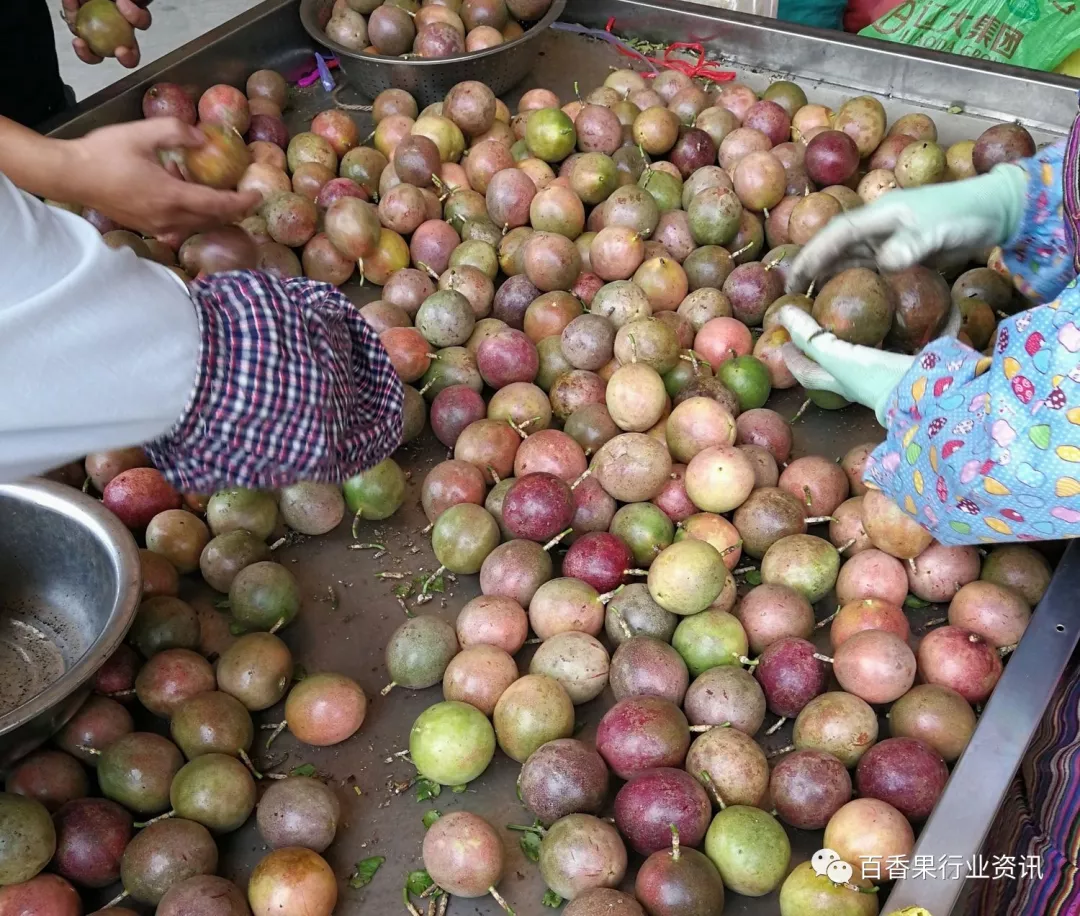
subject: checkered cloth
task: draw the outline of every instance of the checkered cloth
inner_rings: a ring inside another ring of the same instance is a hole
[[[248,270],[213,275],[192,285],[191,293],[200,324],[202,346],[196,383],[185,415],[169,433],[145,447],[150,458],[174,486],[185,492],[211,492],[226,485],[270,489],[298,481],[339,482],[380,462],[394,452],[402,438],[403,387],[377,335],[338,288],[308,279],[281,279]]]

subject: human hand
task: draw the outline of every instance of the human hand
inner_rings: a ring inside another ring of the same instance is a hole
[[[899,271],[919,263],[936,254],[959,250],[977,249],[1002,244],[1016,232],[1022,216],[1028,182],[1022,168],[1005,163],[980,177],[915,189],[890,192],[873,203],[836,216],[798,253],[787,284],[790,292],[804,292],[814,279],[848,260],[875,262],[882,271]]]
[[[88,0],[62,0],[63,17],[69,28],[75,36],[72,43],[75,53],[85,64],[100,64],[103,58],[93,52],[85,40],[75,34],[74,25],[79,8]],[[151,14],[144,8],[150,0],[115,0],[117,9],[135,29],[146,30],[151,24]],[[116,58],[125,68],[134,69],[140,64],[140,50],[136,41],[131,48],[117,48]]]
[[[913,363],[915,357],[885,352],[874,348],[846,343],[824,329],[812,316],[796,306],[788,305],[779,310],[778,319],[791,336],[792,342],[784,344],[781,351],[785,362],[792,374],[808,390],[819,390],[831,392],[874,409],[879,421],[884,425],[884,410],[891,394]]]
[[[61,167],[66,183],[62,197],[100,211],[121,225],[155,236],[176,232],[187,234],[217,225],[238,222],[262,200],[257,192],[222,191],[187,182],[163,166],[157,156],[160,149],[199,147],[205,140],[203,132],[174,118],[154,118],[146,120],[101,128],[77,140],[65,141]]]

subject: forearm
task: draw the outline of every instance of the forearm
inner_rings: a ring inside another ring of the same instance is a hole
[[[49,138],[6,118],[0,117],[0,172],[19,188],[40,197],[74,203],[83,202],[74,198],[75,190],[72,179],[80,170],[74,161],[74,152],[69,142]]]
[[[887,414],[888,440],[875,452],[867,480],[887,493],[946,545],[1061,538],[1080,535],[1080,388],[1074,379],[1080,343],[1080,290],[1066,290],[1058,303],[1029,310],[1002,323],[993,356],[987,358],[954,340],[939,340],[922,351],[891,397]]]

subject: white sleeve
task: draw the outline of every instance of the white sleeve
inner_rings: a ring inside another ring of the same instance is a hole
[[[44,204],[20,191],[0,174],[0,481],[8,481],[45,471],[92,451],[140,444],[166,433],[183,415],[195,382],[201,334],[196,314],[183,283],[169,269],[135,256],[130,250],[110,250],[93,227],[79,216]]]

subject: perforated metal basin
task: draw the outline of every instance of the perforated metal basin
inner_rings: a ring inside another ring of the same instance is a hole
[[[351,87],[366,99],[371,99],[387,89],[400,88],[412,94],[422,108],[442,100],[453,86],[462,81],[473,80],[483,82],[500,96],[524,80],[533,68],[541,48],[537,41],[565,10],[567,0],[555,0],[546,15],[528,28],[523,36],[492,49],[443,59],[409,59],[356,53],[329,39],[324,31],[331,14],[334,0],[300,0],[301,23],[313,40],[335,53]]]
[[[0,771],[45,741],[73,715],[88,694],[88,681],[123,639],[134,616],[142,592],[138,548],[130,532],[96,500],[68,486],[42,479],[0,486]]]

